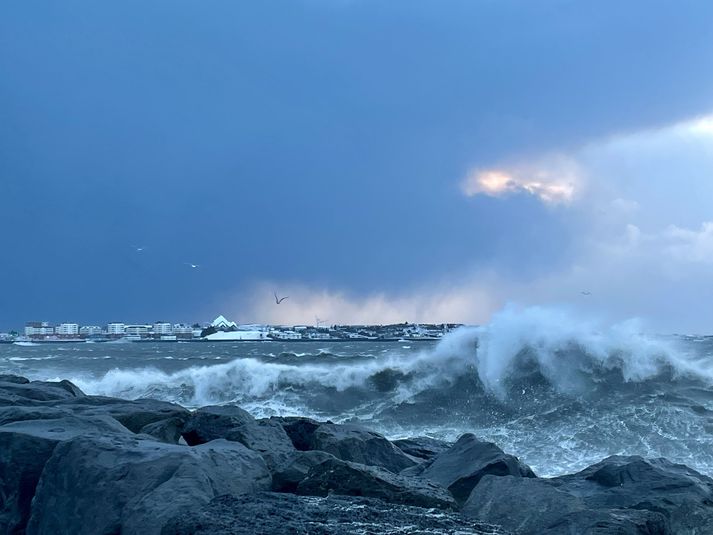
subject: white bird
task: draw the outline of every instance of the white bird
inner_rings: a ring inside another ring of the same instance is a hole
[[[132,246],[137,253],[140,253],[146,250],[148,248],[145,246]]]
[[[196,269],[200,267],[200,265],[199,264],[187,263],[186,264],[186,265],[191,267],[192,269]]]

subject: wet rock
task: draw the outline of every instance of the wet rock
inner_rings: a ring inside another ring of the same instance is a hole
[[[350,424],[339,425],[335,424],[323,424],[314,431],[309,449],[325,451],[342,460],[373,466],[377,466],[395,473],[415,465],[415,461],[380,434],[370,431],[358,425]]]
[[[455,513],[389,504],[376,499],[340,496],[318,497],[297,496],[288,494],[261,493],[236,497],[224,496],[216,498],[207,506],[199,510],[188,511],[171,521],[162,531],[162,535],[396,535],[508,535],[504,530],[463,517]]]
[[[269,420],[256,421],[249,413],[235,406],[211,406],[199,409],[191,415],[181,433],[187,444],[192,446],[218,438],[239,442],[249,448],[262,454],[270,467],[274,468],[284,463],[295,450],[292,442],[280,424]]]
[[[464,503],[468,498],[472,490],[484,475],[506,476],[510,475],[519,477],[536,478],[534,472],[526,465],[513,456],[505,453],[493,443],[480,441],[473,434],[465,434],[448,450],[436,456],[426,464],[422,472],[421,476],[448,488],[459,503]]]
[[[0,404],[5,405],[26,405],[37,404],[35,402],[58,401],[83,397],[85,394],[75,385],[69,381],[65,380],[57,382],[37,381],[27,382],[23,382],[21,377],[15,376],[2,376],[11,379],[7,381],[0,381]]]
[[[663,514],[670,526],[670,533],[681,533],[696,534],[713,533],[713,480],[684,465],[672,463],[665,459],[647,459],[637,456],[612,456],[578,473],[551,479],[556,488],[578,497],[591,509],[621,509],[657,512]]]
[[[522,535],[568,535],[575,534],[662,535],[672,534],[666,519],[662,514],[654,511],[640,510],[607,509],[597,510],[588,508],[584,501],[566,492],[559,490],[547,480],[516,477],[486,475],[477,485],[462,510],[462,514],[484,521],[501,525],[505,528]]]
[[[71,416],[58,418],[40,418],[19,420],[0,426],[0,533],[24,533],[30,514],[30,507],[38,482],[46,464],[58,443],[80,436],[99,436],[116,433],[130,434],[128,430],[110,418],[78,418]],[[47,416],[49,412],[43,412],[41,416]]]
[[[283,428],[289,437],[296,449],[302,451],[306,451],[310,449],[314,433],[323,423],[309,418],[299,417],[271,417],[270,421],[279,423]],[[332,422],[323,422],[327,424]]]
[[[227,494],[235,495],[269,489],[270,475],[261,456],[238,443],[219,440],[191,448],[166,444],[133,435],[119,436],[107,437],[80,437],[58,444],[46,464],[32,503],[32,512],[27,530],[28,535],[139,534],[158,534],[166,522],[183,510],[203,506],[216,496]]]
[[[292,453],[290,457],[282,464],[275,467],[272,471],[273,482],[272,485],[272,490],[278,492],[296,492],[298,484],[306,478],[311,468],[335,457],[328,453],[316,450],[312,451],[298,451]]]
[[[0,383],[3,383],[26,384],[30,382],[27,378],[21,376],[10,374],[0,374]]]
[[[430,460],[439,454],[444,452],[454,445],[451,443],[427,437],[413,437],[415,438],[399,439],[391,442],[405,453],[419,460]]]
[[[311,468],[307,476],[297,485],[297,495],[326,496],[330,494],[378,498],[385,502],[420,507],[446,509],[456,509],[456,504],[451,495],[444,488],[419,478],[404,478],[381,468],[332,459]]]

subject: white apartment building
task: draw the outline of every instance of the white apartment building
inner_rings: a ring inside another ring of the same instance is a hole
[[[126,325],[123,323],[114,322],[116,323],[109,323],[107,326],[107,334],[110,336],[123,336],[125,333]]]
[[[79,325],[75,323],[63,323],[55,328],[55,334],[62,336],[77,336],[79,333]]]
[[[153,326],[153,333],[156,335],[170,335],[174,334],[173,327],[170,323],[164,322],[156,322]]]
[[[143,324],[137,324],[133,325],[125,325],[125,334],[129,336],[136,336],[143,337],[148,336],[150,330],[152,326]]]
[[[38,336],[45,336],[54,334],[54,327],[50,326],[48,322],[28,322],[25,327],[25,336],[29,337]]]
[[[83,336],[97,336],[102,334],[102,328],[99,326],[81,326],[79,330],[79,334]]]

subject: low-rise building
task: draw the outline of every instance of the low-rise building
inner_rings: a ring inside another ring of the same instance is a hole
[[[79,334],[79,325],[75,323],[62,323],[55,328],[55,334],[62,337],[77,337]]]
[[[104,333],[100,326],[81,326],[79,329],[79,334],[84,337],[99,336]]]
[[[153,326],[153,334],[159,336],[170,335],[174,334],[173,325],[167,322],[156,322]]]
[[[147,337],[151,328],[151,325],[141,324],[135,324],[133,325],[126,325],[124,331],[125,335],[132,337]]]
[[[119,337],[124,336],[126,327],[127,326],[123,323],[118,322],[114,322],[107,325],[107,335],[110,337]]]
[[[54,327],[47,322],[27,322],[25,328],[25,336],[32,338],[42,337],[54,335]]]

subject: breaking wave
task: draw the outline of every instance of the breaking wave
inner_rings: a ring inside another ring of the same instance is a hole
[[[504,407],[513,402],[521,403],[524,394],[535,392],[549,398],[607,395],[613,390],[625,391],[634,384],[692,380],[710,384],[713,374],[710,357],[691,354],[682,348],[679,340],[645,335],[636,321],[605,327],[591,322],[576,320],[561,310],[538,308],[520,310],[513,307],[500,312],[487,326],[462,328],[445,337],[435,346],[417,353],[394,350],[382,355],[353,355],[347,358],[325,352],[313,355],[292,353],[235,359],[226,363],[193,367],[170,373],[151,367],[139,369],[115,369],[98,378],[74,377],[80,387],[91,393],[134,398],[151,396],[195,406],[233,402],[269,405],[269,401],[311,413],[336,413],[349,408],[412,404],[434,391],[462,398],[464,394]]]

